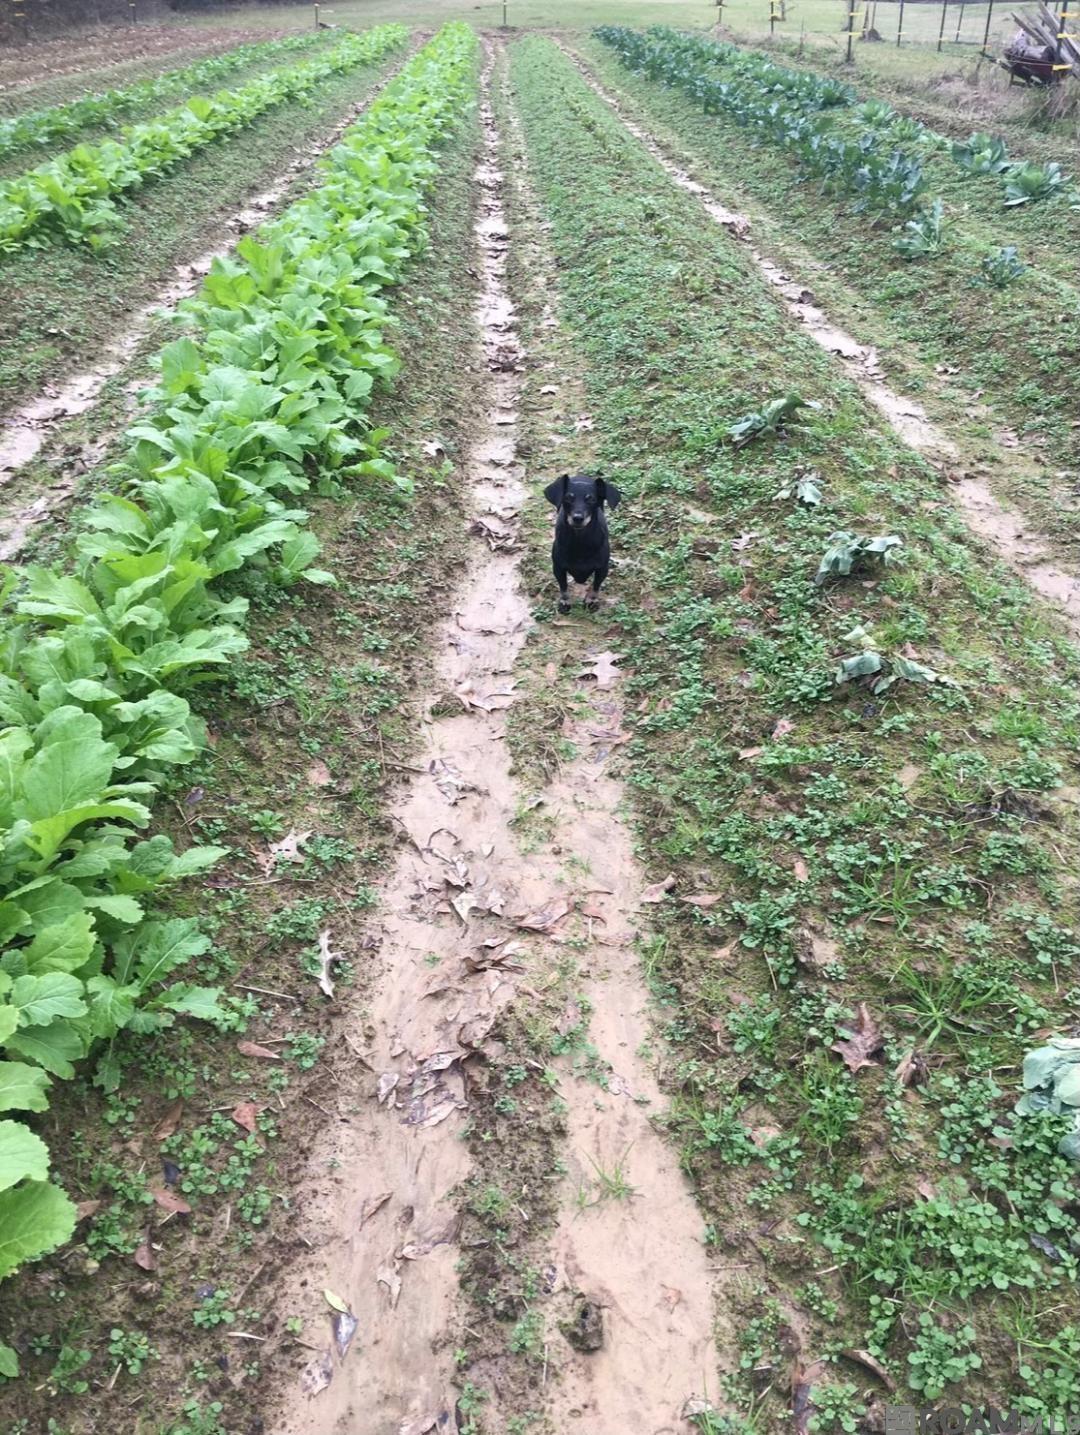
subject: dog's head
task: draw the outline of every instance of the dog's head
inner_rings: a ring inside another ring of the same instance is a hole
[[[602,478],[580,474],[562,476],[548,485],[544,492],[548,501],[565,514],[569,526],[574,529],[584,529],[595,521],[597,513],[608,503],[614,510],[620,500],[621,494],[615,485]]]

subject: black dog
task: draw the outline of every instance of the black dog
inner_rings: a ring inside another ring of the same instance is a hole
[[[591,580],[591,590],[585,597],[585,607],[597,606],[600,588],[608,573],[610,564],[610,540],[604,506],[607,502],[614,510],[621,498],[619,490],[605,479],[579,475],[562,475],[545,489],[545,496],[558,510],[552,554],[553,571],[560,590],[558,612],[570,612],[570,600],[567,589],[568,575],[581,585]]]

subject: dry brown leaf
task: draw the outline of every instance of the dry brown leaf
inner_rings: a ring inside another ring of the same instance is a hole
[[[132,1256],[135,1264],[145,1271],[152,1272],[157,1269],[157,1260],[156,1255],[148,1240],[142,1242],[136,1249]]]
[[[517,926],[522,929],[540,932],[549,932],[573,911],[574,904],[572,899],[558,897],[553,899],[543,907],[516,920]]]
[[[580,678],[595,678],[597,689],[609,689],[623,676],[617,666],[620,659],[619,655],[607,651],[597,655],[594,660],[584,666],[579,673]]]
[[[153,1129],[152,1135],[155,1140],[164,1141],[176,1131],[182,1117],[184,1104],[182,1098],[178,1098],[169,1105]]]
[[[188,1214],[192,1211],[190,1205],[180,1197],[163,1187],[149,1187],[149,1193],[156,1204],[164,1211],[175,1214]]]
[[[805,1367],[800,1360],[796,1357],[791,1378],[791,1398],[794,1435],[809,1435],[809,1422],[814,1413],[814,1409],[811,1398],[812,1388],[812,1368]]]
[[[445,1408],[426,1412],[418,1416],[408,1416],[400,1423],[398,1435],[429,1435],[433,1431],[437,1432],[441,1427],[453,1417]],[[451,1428],[446,1424],[446,1429]]]
[[[922,1085],[928,1079],[929,1071],[926,1061],[922,1054],[913,1049],[904,1055],[898,1063],[894,1071],[894,1077],[902,1086],[907,1087]]]
[[[832,1044],[831,1050],[841,1055],[849,1070],[854,1073],[863,1068],[875,1065],[869,1058],[883,1047],[883,1037],[864,1001],[857,1005],[855,1021],[840,1028],[849,1032],[847,1037]]]
[[[439,1246],[452,1243],[457,1237],[461,1218],[456,1212],[449,1220],[422,1236],[417,1237],[403,1245],[396,1254],[395,1259],[414,1260],[421,1258]]]
[[[749,760],[761,754],[765,749],[760,746],[746,748],[739,750],[738,754],[739,760]]]
[[[806,882],[809,878],[808,866],[803,858],[799,857],[795,859],[793,868],[796,879],[801,882]]]
[[[681,900],[690,905],[700,908],[709,908],[719,903],[722,899],[721,894],[711,893],[699,893],[682,898]]]
[[[80,1222],[95,1215],[103,1203],[100,1199],[93,1199],[80,1202],[76,1205],[76,1221]]]
[[[435,459],[445,457],[446,451],[442,443],[437,440],[430,440],[422,442],[421,447],[422,453],[426,456]]]
[[[924,1200],[934,1200],[937,1194],[936,1188],[932,1182],[925,1178],[920,1178],[916,1183],[916,1191]]]
[[[306,770],[305,777],[310,786],[323,787],[329,785],[332,780],[332,776],[326,763],[319,758]]]
[[[396,1260],[392,1265],[388,1265],[379,1269],[376,1278],[377,1284],[384,1286],[387,1292],[391,1309],[396,1308],[402,1285],[402,1281],[398,1271],[398,1264]]]
[[[238,1042],[237,1047],[238,1052],[246,1057],[277,1061],[281,1059],[279,1055],[265,1047],[246,1039]]]
[[[300,1376],[300,1387],[305,1394],[312,1397],[328,1387],[333,1377],[334,1369],[332,1351],[326,1350],[314,1356],[303,1369]]]
[[[771,735],[773,741],[777,741],[793,732],[795,728],[795,724],[791,721],[785,718],[781,718],[777,723],[773,730]]]
[[[386,1191],[364,1200],[357,1225],[358,1231],[391,1199],[393,1193],[390,1191]]]
[[[880,1362],[871,1353],[864,1349],[848,1348],[843,1351],[844,1356],[856,1363],[862,1365],[876,1375],[882,1382],[890,1393],[895,1391],[897,1387],[894,1379]]]
[[[252,1102],[244,1102],[237,1105],[231,1113],[231,1119],[244,1129],[253,1134],[256,1130],[257,1117],[260,1109]]]
[[[277,862],[302,863],[304,859],[301,849],[310,839],[313,834],[310,830],[302,832],[292,830],[278,842],[270,844],[268,850],[271,857]]]
[[[675,887],[677,881],[673,873],[663,879],[646,887],[639,901],[643,904],[655,904],[663,900],[667,893]]]

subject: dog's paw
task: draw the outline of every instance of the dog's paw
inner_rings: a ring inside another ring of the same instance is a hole
[[[558,613],[562,615],[570,614],[571,608],[571,603],[568,596],[561,596],[558,601],[557,608]]]
[[[589,610],[596,610],[600,605],[600,594],[590,590],[584,597],[584,607]]]

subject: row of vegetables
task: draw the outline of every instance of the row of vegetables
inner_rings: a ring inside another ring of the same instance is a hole
[[[939,203],[931,197],[923,160],[934,153],[946,153],[967,173],[1001,175],[1006,206],[1020,205],[1075,191],[1058,165],[1039,166],[1008,160],[1001,140],[975,133],[965,145],[953,144],[945,137],[877,100],[855,106],[856,92],[840,81],[781,66],[761,54],[657,25],[645,33],[617,26],[602,26],[595,32],[632,71],[685,91],[708,113],[722,113],[790,152],[803,169],[821,179],[825,190],[855,195],[855,209],[882,215],[908,216]],[[837,109],[852,115],[858,125],[849,136],[835,120]]]
[[[0,253],[40,246],[58,236],[70,242],[102,248],[122,222],[114,199],[158,176],[222,136],[244,129],[271,108],[306,97],[315,86],[331,76],[373,63],[407,41],[408,29],[400,25],[385,25],[360,35],[348,34],[329,49],[306,62],[260,74],[245,85],[210,96],[195,96],[152,120],[126,128],[120,140],[107,140],[95,145],[80,145],[24,174],[0,182]]]
[[[115,120],[147,104],[179,94],[188,94],[216,84],[227,76],[248,66],[276,60],[324,44],[326,36],[321,32],[309,32],[273,41],[248,44],[200,60],[190,65],[123,86],[81,96],[68,102],[0,118],[0,160],[27,148],[48,146],[91,127],[109,125]]]
[[[142,839],[153,799],[173,766],[191,761],[205,745],[205,724],[190,708],[188,694],[244,648],[245,598],[227,592],[232,574],[257,565],[265,581],[331,583],[299,499],[320,469],[392,479],[367,416],[374,386],[394,370],[383,292],[425,240],[424,196],[437,171],[435,148],[463,113],[474,87],[477,41],[467,26],[449,24],[417,55],[323,161],[318,188],[213,266],[201,294],[181,307],[186,334],[163,348],[149,413],[130,429],[131,453],[116,493],[103,496],[85,513],[70,566],[13,572],[6,581],[0,627],[0,915],[6,949],[0,963],[0,1111],[42,1113],[53,1079],[73,1077],[76,1063],[95,1051],[94,1081],[109,1090],[119,1078],[111,1043],[121,1029],[143,1034],[170,1025],[179,1012],[213,1021],[225,1015],[221,991],[189,984],[179,969],[209,946],[194,920],[148,915],[155,892],[218,861],[223,850],[204,846],[176,853],[166,835]],[[76,1208],[49,1176],[50,1157],[31,1117],[0,1120],[0,1276],[70,1238]],[[15,1353],[0,1345],[0,1374],[14,1373]]]

